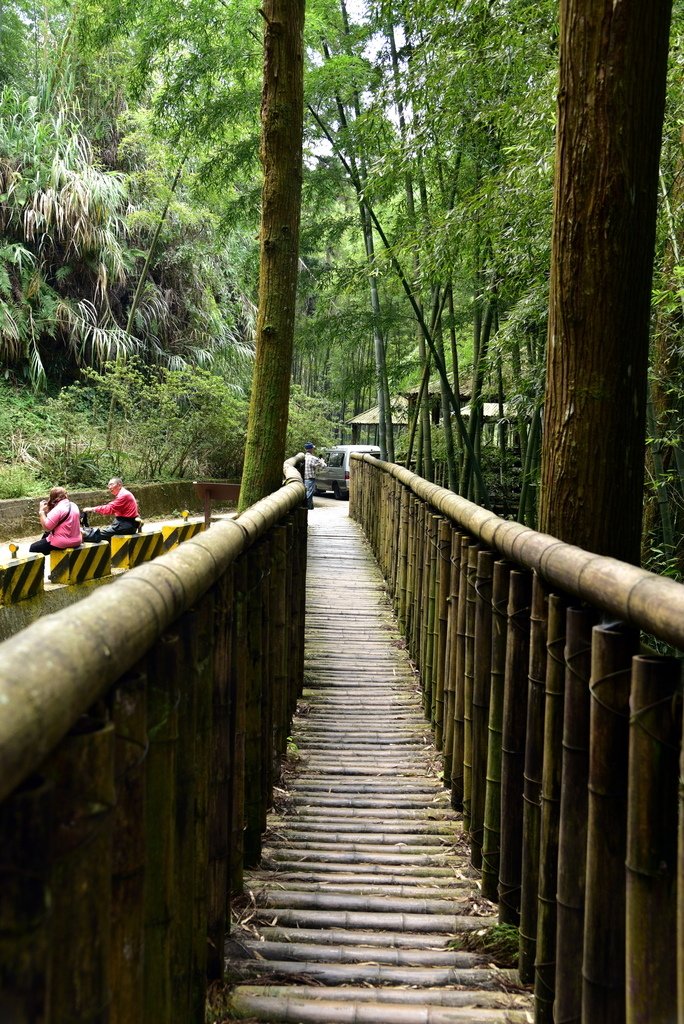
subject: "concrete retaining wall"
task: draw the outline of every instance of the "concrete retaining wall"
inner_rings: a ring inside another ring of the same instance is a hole
[[[40,618],[60,610],[86,597],[99,587],[113,583],[118,577],[113,575],[109,575],[100,579],[91,580],[76,586],[63,586],[55,587],[25,601],[0,607],[0,642],[4,641]]]
[[[138,500],[143,520],[150,517],[171,516],[185,509],[195,512],[201,512],[203,508],[202,502],[196,496],[193,484],[190,480],[170,483],[156,483],[131,485],[131,489]],[[0,500],[0,542],[33,535],[39,537],[42,531],[37,515],[39,497]],[[87,491],[69,491],[69,496],[81,507],[107,503],[111,497],[104,486],[102,489]],[[108,520],[97,520],[102,523]]]

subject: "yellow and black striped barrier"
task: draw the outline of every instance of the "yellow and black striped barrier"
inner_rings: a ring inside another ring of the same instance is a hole
[[[104,541],[97,544],[85,543],[79,547],[60,550],[53,549],[50,553],[50,573],[49,578],[52,583],[69,584],[76,584],[103,577],[111,574],[111,554],[109,544]]]
[[[152,560],[163,553],[163,540],[161,532],[150,532],[148,533],[111,537],[111,549],[112,567],[119,569],[130,569],[144,562]]]
[[[43,554],[36,554],[21,558],[13,558],[11,562],[0,566],[0,604],[9,605],[30,598],[42,593],[44,589],[44,572],[45,562]]]
[[[163,542],[163,548],[165,552],[171,550],[176,547],[181,543],[191,538],[204,530],[204,521],[191,522],[187,522],[177,525],[162,526],[161,531]]]

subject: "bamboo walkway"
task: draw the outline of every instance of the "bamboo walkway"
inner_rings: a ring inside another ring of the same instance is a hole
[[[246,889],[251,892],[228,944],[228,976],[235,981],[230,1010],[233,1019],[331,1024],[450,1024],[454,1022],[531,1022],[531,996],[520,990],[512,973],[495,968],[479,955],[452,947],[460,936],[494,922],[493,906],[480,897],[458,821],[438,776],[440,765],[422,715],[414,675],[385,597],[381,575],[358,526],[348,517],[346,502],[315,508],[309,517],[309,542],[305,692],[292,734],[297,750],[277,812],[271,815],[261,868],[246,875]]]

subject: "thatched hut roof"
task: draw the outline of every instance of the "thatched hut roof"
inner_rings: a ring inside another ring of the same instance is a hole
[[[397,396],[391,399],[392,413],[392,423],[396,426],[406,426],[408,423],[408,401],[402,396]],[[346,421],[347,425],[371,426],[379,424],[379,406],[377,405]]]

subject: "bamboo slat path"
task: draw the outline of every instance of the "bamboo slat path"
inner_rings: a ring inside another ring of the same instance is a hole
[[[316,508],[309,516],[305,690],[293,731],[296,762],[276,814],[271,814],[260,868],[245,873],[245,890],[254,894],[228,944],[228,977],[236,981],[229,1008],[233,1018],[260,1021],[435,1024],[532,1021],[531,996],[519,986],[516,974],[493,967],[483,956],[459,948],[458,937],[495,923],[494,908],[479,891],[459,815],[451,809],[423,713],[419,688],[384,592],[383,579],[359,527],[348,518],[346,503]]]

